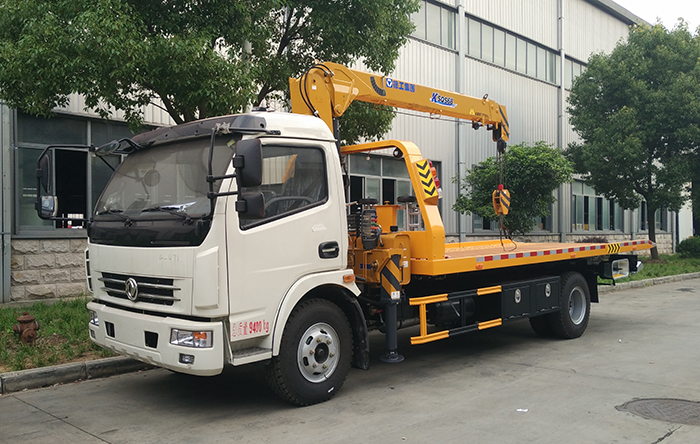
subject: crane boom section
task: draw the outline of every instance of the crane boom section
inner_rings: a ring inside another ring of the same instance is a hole
[[[327,62],[315,65],[298,78],[290,78],[290,87],[292,112],[317,116],[323,119],[333,132],[333,118],[342,116],[351,103],[356,100],[405,109],[409,109],[428,113],[432,115],[447,116],[471,121],[477,125],[484,125],[493,131],[493,141],[507,141],[509,137],[509,127],[506,108],[486,96],[478,98],[398,80],[385,76],[381,76],[352,69],[339,64]]]

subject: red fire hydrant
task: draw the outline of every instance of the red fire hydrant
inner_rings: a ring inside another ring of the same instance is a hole
[[[17,318],[18,324],[13,325],[13,331],[19,334],[21,342],[27,344],[34,344],[37,337],[37,330],[39,330],[39,323],[35,319],[35,317],[31,315],[30,316],[28,312],[24,312],[23,315]]]

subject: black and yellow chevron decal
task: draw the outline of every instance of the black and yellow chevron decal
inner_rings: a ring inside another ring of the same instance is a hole
[[[438,191],[434,181],[430,167],[429,161],[425,159],[419,161],[414,163],[419,176],[420,181],[424,195],[424,199],[434,198],[438,196]]]
[[[401,254],[396,254],[391,256],[385,267],[381,271],[381,299],[384,301],[395,301],[400,299],[401,285],[401,269],[399,266],[401,258]]]
[[[607,247],[607,254],[614,254],[619,252],[621,248],[621,245],[618,243],[614,243],[616,244],[608,244]]]

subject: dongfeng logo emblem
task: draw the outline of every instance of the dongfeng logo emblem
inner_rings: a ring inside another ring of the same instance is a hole
[[[133,278],[128,278],[125,284],[125,290],[127,298],[132,301],[136,301],[138,297],[138,286],[137,281]]]

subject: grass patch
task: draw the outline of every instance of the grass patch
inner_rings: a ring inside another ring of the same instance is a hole
[[[93,359],[112,356],[112,353],[92,343],[88,330],[89,315],[86,308],[87,298],[62,300],[50,305],[40,301],[28,307],[0,307],[0,373]],[[18,336],[13,330],[13,325],[17,323],[16,318],[28,311],[40,324],[36,342],[33,346],[22,344]]]
[[[641,257],[640,259],[644,265],[641,271],[627,278],[616,281],[618,283],[628,282],[667,276],[677,275],[698,272],[700,272],[700,258],[684,258],[677,254],[673,255],[660,255],[660,259],[654,260],[649,257]],[[599,279],[599,283],[612,283],[612,281]]]

